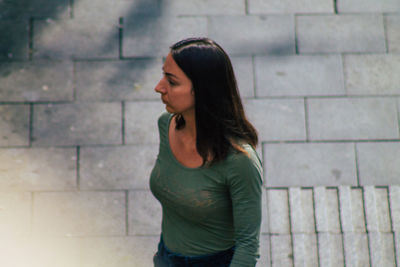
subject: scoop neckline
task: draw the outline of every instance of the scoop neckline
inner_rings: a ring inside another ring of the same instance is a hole
[[[176,165],[177,165],[181,168],[185,169],[186,170],[193,171],[200,170],[204,169],[204,166],[192,167],[185,166],[185,165],[178,161],[174,154],[173,153],[170,144],[169,136],[170,138],[169,132],[171,121],[174,116],[174,114],[170,114],[169,119],[168,117],[167,127],[166,140],[169,153],[171,158],[172,158]]]

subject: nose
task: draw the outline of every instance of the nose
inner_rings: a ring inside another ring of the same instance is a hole
[[[155,92],[157,92],[161,94],[164,94],[166,92],[165,81],[164,83],[164,78],[162,78],[158,83],[155,88],[155,90],[154,88]]]

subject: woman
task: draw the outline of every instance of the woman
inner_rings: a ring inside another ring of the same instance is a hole
[[[150,187],[153,194],[161,203],[163,212],[162,229],[158,250],[154,257],[154,266],[239,267],[255,266],[258,257],[261,210],[262,165],[254,149],[257,143],[257,134],[254,128],[247,120],[244,113],[230,59],[220,46],[208,38],[189,38],[181,41],[173,45],[163,65],[163,76],[154,90],[160,94],[168,112],[162,114],[158,120],[160,139],[159,153],[150,180]]]

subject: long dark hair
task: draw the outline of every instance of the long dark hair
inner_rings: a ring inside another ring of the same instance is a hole
[[[214,41],[208,38],[189,38],[178,42],[171,46],[171,55],[177,64],[192,82],[195,99],[196,146],[198,152],[203,159],[203,165],[207,163],[211,164],[219,161],[225,159],[232,147],[233,149],[244,152],[239,143],[244,142],[256,147],[258,140],[257,133],[255,129],[247,119],[245,115],[231,61],[225,51]],[[185,125],[184,117],[177,113],[176,120],[176,129],[182,129]],[[211,157],[211,161],[207,160]]]

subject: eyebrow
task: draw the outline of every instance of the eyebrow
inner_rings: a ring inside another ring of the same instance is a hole
[[[166,76],[173,77],[177,79],[179,78],[175,75],[171,73],[166,72],[165,73],[164,68],[162,68],[163,72]]]

